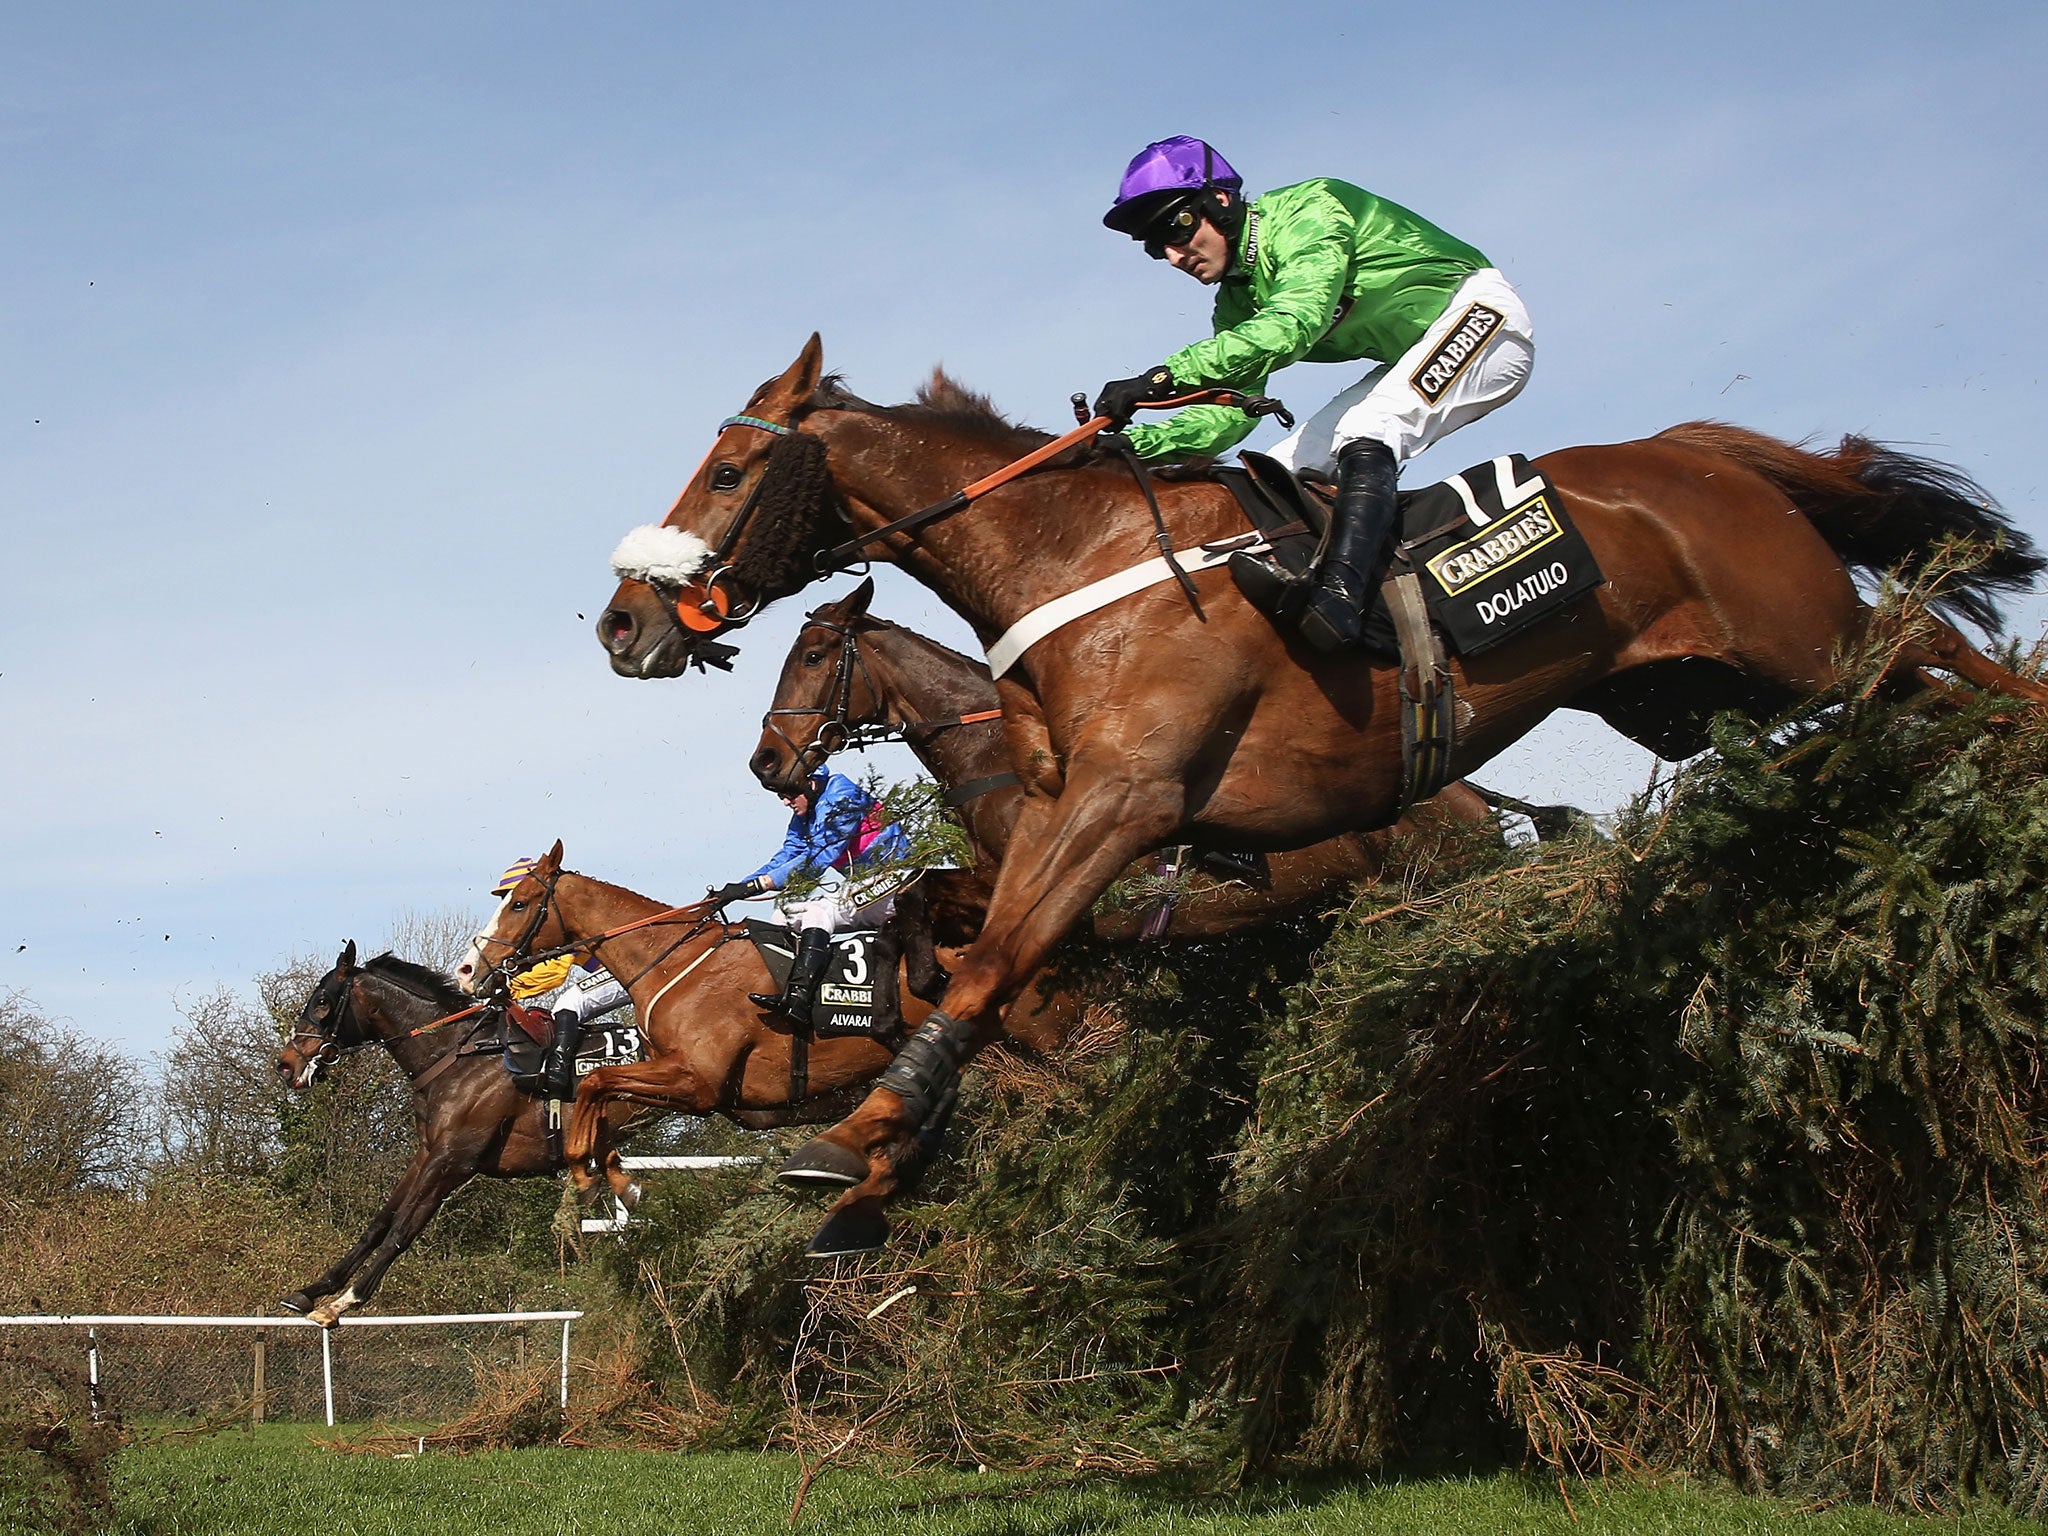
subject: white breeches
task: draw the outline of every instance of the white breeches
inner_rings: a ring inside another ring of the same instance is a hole
[[[1271,451],[1271,456],[1292,469],[1335,473],[1337,451],[1348,442],[1366,438],[1386,444],[1402,464],[1451,432],[1512,399],[1525,386],[1533,365],[1533,335],[1527,311],[1515,290],[1497,269],[1487,268],[1472,273],[1459,285],[1446,309],[1418,343],[1396,361],[1380,365],[1325,405]],[[1454,338],[1476,304],[1498,316],[1499,322],[1478,346],[1460,356]]]
[[[782,910],[783,921],[793,930],[818,929],[833,933],[882,927],[894,913],[897,893],[905,886],[904,871],[894,870],[868,880],[849,880],[832,886],[817,888],[802,898],[788,903]]]
[[[626,988],[607,973],[601,971],[590,974],[587,978],[564,987],[550,1005],[550,1012],[575,1011],[580,1021],[585,1022],[615,1011],[629,1004],[631,1000]]]

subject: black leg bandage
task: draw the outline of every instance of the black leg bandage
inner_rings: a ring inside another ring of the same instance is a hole
[[[975,1031],[972,1025],[934,1011],[918,1029],[880,1078],[877,1085],[895,1092],[904,1100],[905,1112],[914,1127],[922,1127],[950,1111],[956,1095],[960,1070],[972,1050]]]

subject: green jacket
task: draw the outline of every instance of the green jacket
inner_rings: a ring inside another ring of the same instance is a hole
[[[1212,318],[1216,334],[1165,359],[1181,387],[1227,386],[1261,394],[1271,374],[1294,362],[1392,361],[1407,351],[1442,314],[1459,284],[1473,272],[1492,265],[1483,254],[1401,206],[1340,180],[1318,178],[1268,192],[1251,203],[1231,273],[1219,285]],[[1157,460],[1220,453],[1249,435],[1256,421],[1231,407],[1190,407],[1162,421],[1134,425],[1127,433],[1142,458]]]

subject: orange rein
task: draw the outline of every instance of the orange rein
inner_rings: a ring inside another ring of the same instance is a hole
[[[581,940],[566,948],[564,952],[587,948],[593,949],[601,943],[633,931],[686,915],[699,918],[715,908],[715,903],[701,901],[666,910]],[[479,1003],[421,1026],[409,1032],[406,1039],[434,1031],[484,1011],[491,1004]],[[991,713],[999,716],[1000,710]]]
[[[934,504],[892,521],[823,552],[813,563],[820,576],[845,568],[846,557],[858,555],[865,546],[891,534],[908,530],[961,510],[988,493],[1011,482],[1073,446],[1115,426],[1111,417],[1099,415],[1083,420],[1078,427]],[[1267,397],[1252,397],[1232,388],[1203,388],[1165,400],[1142,402],[1143,409],[1167,409],[1196,404],[1235,406],[1255,416],[1274,414],[1291,427],[1293,418],[1278,401]],[[1086,409],[1077,395],[1074,409],[1078,418]]]

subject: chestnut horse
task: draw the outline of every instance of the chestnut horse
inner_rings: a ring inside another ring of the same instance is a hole
[[[782,1176],[842,1190],[820,1244],[837,1251],[886,1237],[881,1204],[921,1150],[918,1132],[948,1099],[960,1067],[998,1028],[1000,1010],[1132,858],[1172,841],[1248,850],[1293,848],[1392,821],[1401,807],[1397,669],[1366,655],[1320,655],[1269,623],[1216,568],[1141,589],[1039,638],[998,681],[1009,760],[1028,790],[981,934],[954,972],[942,1003],[856,1112],[792,1157]],[[1511,644],[1451,663],[1461,707],[1451,773],[1466,775],[1560,707],[1585,709],[1667,757],[1699,749],[1708,715],[1733,706],[1761,711],[1824,688],[1869,619],[1854,572],[1921,571],[1951,535],[1997,544],[1937,593],[1938,606],[1993,628],[2000,592],[2027,588],[2043,562],[1961,474],[1854,437],[1820,454],[1726,425],[1692,422],[1637,442],[1559,450],[1536,461],[1569,506],[1607,581]],[[728,423],[660,527],[636,531],[615,557],[624,579],[596,628],[615,671],[634,678],[675,675],[760,606],[798,591],[843,559],[849,532],[933,590],[989,646],[1044,605],[1155,554],[1153,522],[1139,487],[1112,456],[1080,451],[970,501],[960,491],[1045,443],[938,375],[915,405],[877,408],[825,376],[817,336]],[[1946,622],[1933,618],[1896,653],[1904,674],[1936,669],[2040,703],[2048,691],[1990,662]],[[1156,487],[1165,530],[1184,552],[1243,532],[1242,516],[1226,487],[1190,480]],[[928,508],[934,515],[885,534],[884,525]]]
[[[868,612],[874,586],[870,578],[845,597],[811,612],[789,651],[750,767],[763,786],[778,794],[794,793],[814,769],[846,745],[900,737],[948,796],[969,835],[975,862],[962,897],[985,909],[1025,795],[1005,755],[996,688],[986,665]],[[1258,883],[1212,876],[1198,868],[1182,877],[1169,921],[1156,938],[1207,939],[1341,899],[1351,888],[1379,880],[1396,835],[1493,821],[1493,810],[1478,791],[1455,783],[1389,829],[1344,833],[1308,848],[1274,854]],[[1137,940],[1151,915],[1135,908],[1095,913],[1092,929],[1101,940]],[[1012,1017],[1005,1026],[1029,1045],[1047,1046]],[[1125,873],[1140,880],[1154,872],[1150,861],[1140,861]],[[939,943],[958,946],[972,934],[941,932]]]
[[[613,1134],[630,1112],[722,1114],[743,1124],[810,1123],[823,1106],[844,1106],[846,1090],[870,1081],[892,1061],[891,1047],[863,1035],[810,1041],[805,1070],[810,1092],[792,1103],[792,1038],[787,1021],[752,1004],[747,995],[777,990],[744,925],[725,923],[709,901],[678,909],[563,868],[560,841],[504,897],[458,969],[458,982],[471,995],[490,991],[499,976],[517,972],[534,953],[569,947],[589,948],[631,994],[647,1055],[640,1063],[602,1067],[583,1075],[563,1142],[579,1195],[594,1194],[600,1171],[627,1206],[637,1202],[639,1191],[620,1167]],[[932,1011],[900,977],[896,990],[906,1027],[915,1028]],[[651,918],[662,920],[613,936],[613,930]]]

